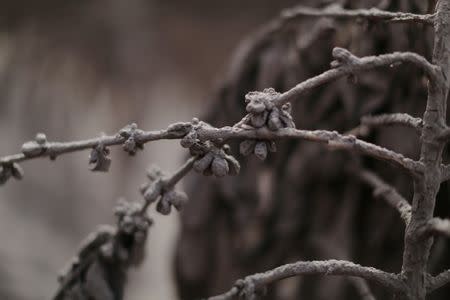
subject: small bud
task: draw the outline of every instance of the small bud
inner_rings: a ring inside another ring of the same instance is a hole
[[[259,141],[255,146],[254,150],[254,154],[261,160],[265,160],[267,156],[268,151],[266,142],[262,141]]]
[[[35,141],[40,145],[42,145],[46,143],[47,141],[46,135],[43,133],[38,133],[35,138]]]
[[[127,125],[119,131],[119,135],[126,138],[130,137],[133,133],[133,132],[137,130],[137,125],[136,123],[132,123]]]
[[[134,155],[135,155],[137,151],[137,147],[136,142],[134,138],[130,137],[125,141],[123,145],[123,149],[128,153],[133,156]]]
[[[222,147],[222,149],[226,154],[230,154],[231,153],[231,149],[229,145],[228,144],[224,144]]]
[[[226,155],[225,158],[227,161],[229,166],[229,170],[228,174],[234,176],[239,174],[240,170],[240,165],[237,159],[230,155]]]
[[[14,178],[18,180],[21,180],[23,178],[24,172],[22,168],[21,168],[19,164],[15,163],[14,162],[11,166],[11,173]]]
[[[109,153],[109,149],[104,147],[104,145],[100,144],[91,151],[89,159],[89,164],[92,165],[90,169],[91,171],[108,172],[109,169],[111,164],[111,159],[108,157]]]
[[[195,161],[193,165],[193,169],[198,172],[200,173],[205,171],[208,167],[209,168],[214,157],[214,155],[210,152],[208,152],[205,156],[200,159]]]
[[[179,212],[188,201],[188,197],[186,193],[181,191],[175,191],[175,195],[172,201],[172,204]]]
[[[244,140],[244,141],[240,143],[240,152],[243,156],[247,156],[251,154],[253,152],[256,141],[254,140]]]
[[[4,164],[6,165],[0,165],[0,185],[1,185],[5,184],[12,175],[11,169],[8,165]]]
[[[161,186],[160,181],[156,181],[147,188],[143,195],[144,199],[149,203],[152,203],[157,200],[161,193]]]
[[[274,108],[271,112],[268,119],[268,126],[270,130],[275,131],[283,127],[283,125],[280,119],[280,113],[278,109],[279,108]]]
[[[160,178],[164,175],[160,167],[156,165],[152,165],[148,168],[147,173],[147,177],[148,177],[150,181],[154,181]]]
[[[185,148],[189,148],[193,146],[196,143],[197,139],[197,134],[195,130],[191,130],[190,132],[183,137],[180,141],[181,146]]]
[[[164,215],[166,215],[170,214],[171,210],[171,206],[169,202],[164,200],[165,199],[161,199],[157,204],[156,209],[158,212]]]
[[[213,173],[216,177],[222,177],[228,174],[229,170],[229,167],[227,162],[224,158],[216,156],[212,162],[211,167],[211,169]]]
[[[37,156],[45,152],[46,148],[42,145],[39,144],[35,141],[28,141],[23,144],[21,150],[24,155],[28,157]]]
[[[265,111],[264,112],[256,114],[252,114],[251,117],[251,125],[256,128],[260,128],[264,126],[266,123],[268,117],[268,113],[269,112]]]

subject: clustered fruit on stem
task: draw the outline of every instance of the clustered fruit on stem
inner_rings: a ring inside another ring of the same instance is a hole
[[[273,101],[279,97],[280,93],[276,92],[273,88],[267,88],[262,92],[256,91],[248,93],[245,97],[247,105],[245,110],[249,113],[239,122],[234,126],[241,127],[239,128],[252,130],[253,129],[267,128],[272,131],[276,131],[282,128],[295,128],[295,124],[291,115],[291,104],[287,103],[278,108]],[[274,141],[268,140],[246,140],[240,143],[240,153],[245,156],[247,156],[253,153],[257,157],[262,160],[266,159],[268,152],[276,152],[276,145]]]

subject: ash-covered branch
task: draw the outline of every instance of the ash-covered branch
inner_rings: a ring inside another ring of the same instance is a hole
[[[422,163],[405,157],[401,154],[356,138],[350,135],[342,135],[336,132],[321,130],[312,131],[295,129],[289,114],[281,109],[276,118],[269,114],[262,119],[270,125],[257,128],[249,126],[240,126],[216,128],[204,122],[200,122],[196,119],[191,123],[177,123],[169,126],[167,130],[153,131],[142,131],[133,126],[135,134],[124,134],[123,130],[115,136],[104,136],[94,139],[64,143],[48,142],[39,143],[35,141],[25,143],[22,149],[24,153],[0,158],[0,179],[5,178],[2,182],[12,176],[22,178],[22,172],[16,162],[50,156],[54,158],[58,155],[93,148],[89,162],[94,164],[93,170],[106,171],[109,167],[110,162],[106,146],[121,145],[130,153],[134,154],[137,146],[130,147],[130,144],[139,145],[138,149],[148,142],[163,139],[180,139],[183,146],[190,149],[192,155],[202,158],[203,166],[199,165],[197,169],[207,173],[212,173],[219,177],[229,174],[234,175],[239,172],[239,164],[228,152],[227,148],[217,148],[216,144],[222,144],[228,140],[234,139],[264,141],[266,150],[272,147],[270,141],[285,139],[302,139],[317,142],[326,143],[334,148],[352,150],[385,161],[392,163],[412,173],[422,173]],[[259,153],[256,148],[257,142],[255,146],[255,153]]]
[[[405,293],[405,288],[402,281],[398,275],[386,272],[370,267],[365,267],[348,261],[338,260],[329,260],[325,261],[302,261],[281,266],[269,271],[248,276],[241,280],[238,280],[233,288],[225,293],[208,299],[213,300],[221,300],[232,299],[237,296],[244,296],[245,299],[254,299],[254,295],[262,290],[268,285],[286,278],[302,275],[339,275],[360,277],[377,283],[389,290],[393,292]]]
[[[326,17],[340,19],[365,19],[371,21],[394,22],[422,23],[429,25],[433,25],[435,15],[429,14],[424,14],[424,15],[400,12],[396,12],[384,11],[377,8],[363,9],[355,9],[351,10],[342,8],[340,5],[331,5],[323,9],[313,8],[301,6],[286,10],[282,12],[282,16],[290,19],[298,17]]]
[[[423,121],[421,118],[417,118],[405,113],[393,113],[391,114],[385,114],[370,116],[366,116],[362,117],[361,122],[362,125],[372,128],[374,127],[389,126],[397,125],[402,126],[409,127],[414,129],[418,132],[420,132],[423,126]]]
[[[120,130],[117,134],[108,136],[106,135],[96,138],[84,140],[65,142],[53,142],[47,141],[45,134],[40,133],[36,135],[35,140],[24,143],[22,147],[22,153],[7,156],[0,158],[0,165],[28,160],[40,157],[49,157],[53,159],[60,155],[93,148],[100,146],[107,147],[117,145],[122,145],[127,152],[134,154],[137,149],[147,142],[164,139],[175,139],[183,137],[190,129],[190,123],[179,123],[173,124],[164,130],[152,131],[145,131],[138,129],[136,124],[133,123]]]
[[[374,173],[370,171],[366,170],[359,170],[355,173],[362,181],[369,185],[373,188],[373,194],[375,198],[384,200],[392,207],[396,209],[399,213],[405,224],[409,224],[411,217],[411,206],[407,200],[402,196],[401,196],[396,189],[384,181],[378,176]]]
[[[354,75],[361,72],[384,66],[394,66],[400,63],[412,63],[424,71],[431,81],[442,82],[442,77],[438,67],[430,63],[423,57],[415,53],[409,52],[397,52],[376,56],[358,57],[345,49],[337,47],[333,49],[333,57],[336,59],[330,64],[333,68],[321,74],[311,78],[297,85],[274,100],[275,105],[280,106],[285,103],[293,101],[298,97],[316,87],[335,80],[344,76]]]
[[[225,141],[231,139],[245,139],[268,140],[295,139],[299,139],[328,144],[334,148],[350,150],[382,160],[392,163],[412,173],[418,173],[422,172],[422,163],[406,157],[401,154],[362,140],[350,135],[343,135],[334,131],[318,130],[302,130],[291,128],[281,128],[276,131],[272,131],[265,128],[249,130],[233,127],[224,127],[220,128],[206,127],[198,128],[198,138],[205,140],[212,140],[221,139]]]
[[[423,228],[422,233],[427,236],[436,235],[441,235],[445,236],[450,237],[450,220],[448,219],[434,218],[429,221],[427,225]]]
[[[450,269],[441,273],[436,276],[429,278],[428,283],[427,289],[427,293],[430,293],[450,283]]]

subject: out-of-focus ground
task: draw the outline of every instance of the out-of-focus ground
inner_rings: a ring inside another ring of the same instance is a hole
[[[5,0],[0,3],[0,156],[18,152],[23,142],[32,139],[37,132],[45,132],[49,140],[63,141],[93,137],[105,132],[111,134],[130,122],[137,122],[140,128],[149,130],[163,128],[172,122],[189,120],[194,116],[199,116],[207,105],[208,95],[224,70],[232,50],[239,40],[295,1],[256,0],[208,1],[204,0],[184,1],[102,0],[88,1],[19,1]],[[93,173],[88,170],[88,152],[65,155],[53,162],[43,159],[22,163],[26,177],[20,182],[12,180],[0,189],[0,298],[12,300],[27,299],[49,299],[57,287],[56,274],[75,252],[81,240],[99,224],[112,222],[112,209],[119,196],[134,199],[139,196],[138,187],[145,179],[145,168],[153,161],[166,170],[174,170],[182,161],[183,149],[174,141],[148,144],[143,152],[132,158],[116,147],[112,152],[113,163],[109,174]],[[177,229],[177,216],[175,212],[168,217],[161,217],[152,212],[156,222],[151,230],[146,263],[130,275],[125,299],[175,299],[171,261]]]

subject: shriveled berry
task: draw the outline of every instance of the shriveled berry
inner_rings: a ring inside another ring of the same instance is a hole
[[[256,142],[255,140],[245,140],[240,143],[240,153],[245,156],[247,156],[253,153]]]
[[[224,158],[216,156],[212,162],[211,167],[211,169],[213,173],[216,177],[222,177],[228,174],[229,170],[229,167],[227,162]]]
[[[194,170],[200,173],[204,171],[208,168],[209,168],[211,164],[214,157],[213,153],[209,152],[205,155],[205,156],[200,159],[195,161],[193,165]]]
[[[188,198],[187,194],[181,191],[173,191],[172,194],[170,203],[179,211],[181,210],[183,206],[187,203],[188,199]]]
[[[170,214],[171,210],[171,206],[169,202],[164,200],[165,199],[161,199],[157,204],[156,209],[158,212],[164,215],[166,215]]]
[[[258,142],[257,142],[254,149],[254,154],[261,160],[265,160],[267,156],[268,151],[266,142],[262,141]]]

